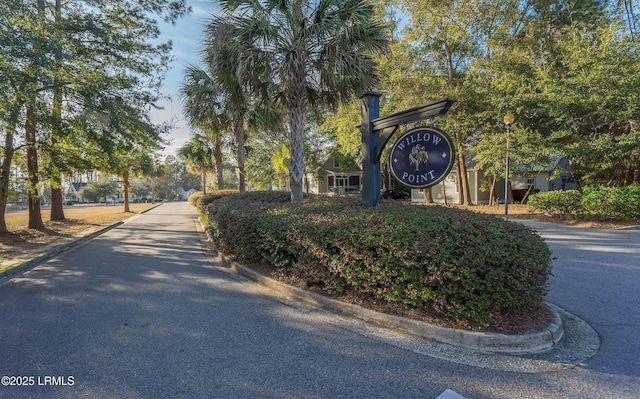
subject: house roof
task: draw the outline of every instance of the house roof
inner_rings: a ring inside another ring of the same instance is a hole
[[[72,182],[69,187],[68,192],[79,192],[81,188],[87,186],[88,183],[84,182]]]

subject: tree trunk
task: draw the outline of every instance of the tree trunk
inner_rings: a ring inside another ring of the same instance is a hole
[[[520,203],[522,204],[526,204],[528,200],[528,198],[533,190],[534,186],[532,185],[530,185],[527,190],[525,194]]]
[[[431,204],[435,201],[433,201],[432,188],[427,188],[423,190],[423,193],[424,197],[423,202],[425,204]]]
[[[62,135],[62,91],[58,78],[56,78],[54,83],[52,109],[52,132],[50,152],[50,157],[51,167],[49,168],[52,174],[50,177],[51,181],[51,199],[50,220],[60,221],[65,220],[63,205],[62,184],[62,178],[58,166],[58,148],[57,144],[59,139]],[[60,22],[61,18],[61,0],[56,0],[55,5],[55,16],[56,22]],[[60,64],[59,56],[56,56],[56,63]]]
[[[460,200],[461,205],[471,205],[471,196],[468,176],[466,162],[464,154],[464,146],[460,144],[458,152],[458,161],[460,165],[460,173],[459,177],[460,187]]]
[[[157,178],[153,177],[151,179],[151,204],[154,204],[155,202],[155,189],[156,179]]]
[[[38,185],[39,181],[38,174],[38,161],[36,141],[36,132],[35,95],[27,105],[26,110],[25,137],[26,143],[28,182],[28,210],[29,216],[28,227],[31,229],[43,229],[44,225],[41,214],[40,200],[38,190]]]
[[[489,205],[493,205],[497,203],[496,196],[496,189],[497,181],[496,177],[493,177],[490,184],[489,192],[490,196],[489,201]]]
[[[217,186],[218,190],[224,190],[223,164],[222,141],[220,135],[215,137],[214,153],[214,157],[216,173]]]
[[[290,148],[290,167],[289,165],[291,188],[291,198],[293,202],[299,202],[303,200],[304,151],[304,137],[306,102],[306,79],[304,63],[300,60],[294,60],[289,80],[286,94],[289,108],[289,120],[290,126],[289,130]]]
[[[50,151],[50,161],[51,163],[50,170],[52,174],[50,177],[51,183],[51,201],[50,218],[51,220],[60,221],[65,220],[63,205],[62,184],[62,178],[57,165],[58,154],[57,153],[58,149],[57,147],[58,137],[62,136],[61,119],[61,99],[62,95],[60,89],[56,87],[54,90],[53,103],[53,127]]]
[[[123,187],[124,207],[124,212],[130,212],[129,199],[129,170],[125,169],[122,176],[123,180]]]
[[[13,155],[13,150],[12,145],[6,147],[2,164],[0,183],[0,234],[8,232],[5,216],[6,216],[6,212],[9,184],[11,159]],[[12,141],[12,136],[8,132],[5,143],[10,144],[7,142]]]
[[[10,178],[11,164],[14,153],[13,140],[18,117],[21,104],[16,104],[13,109],[9,117],[9,123],[5,135],[5,140],[4,153],[2,158],[2,162],[0,170],[0,234],[8,232],[5,218],[6,214],[6,209],[8,197]]]
[[[453,64],[452,55],[453,51],[449,45],[444,41],[444,46],[446,59],[447,63],[447,81],[449,88],[453,89],[455,84],[455,69]]]
[[[61,188],[55,188],[51,187],[51,201],[50,220],[54,220],[59,221],[65,220],[63,208],[63,196]]]
[[[390,175],[389,168],[386,162],[381,164],[382,168],[382,177],[383,189],[389,189],[390,187]]]
[[[461,176],[462,174],[462,166],[460,162],[459,161],[459,155],[458,157],[459,148],[456,143],[456,160],[455,164],[456,168],[456,184],[458,188],[459,198],[458,197],[458,202],[459,204],[463,204],[463,189]],[[457,137],[454,133],[454,140],[457,144]]]
[[[292,202],[298,202],[303,200],[303,185],[304,163],[304,124],[305,122],[304,107],[300,105],[292,107],[290,111],[290,142],[291,146],[290,171],[291,196]]]
[[[446,191],[446,184],[444,179],[442,182],[443,197],[444,201],[444,205],[448,206],[448,203]]]
[[[26,104],[25,127],[25,135],[27,166],[28,180],[27,184],[28,200],[28,228],[33,229],[44,229],[44,224],[42,220],[40,202],[38,190],[39,177],[36,135],[37,124],[36,119],[36,104],[37,96],[36,91],[32,85],[28,85],[26,89],[30,96]],[[37,0],[37,5],[39,17],[44,20],[45,0]],[[34,47],[34,52],[38,57],[42,53],[41,49]],[[37,61],[32,61],[33,66]]]
[[[207,194],[206,190],[207,180],[207,175],[206,177],[207,172],[204,168],[201,172],[201,182],[203,194],[205,195]]]
[[[629,184],[630,178],[631,177],[632,167],[630,163],[629,163],[625,169],[625,171],[623,181],[623,186],[627,186]]]
[[[8,232],[8,228],[7,227],[5,218],[6,212],[7,203],[6,198],[6,194],[1,188],[0,191],[0,195],[5,196],[4,200],[0,199],[0,235]]]
[[[456,144],[458,155],[457,153],[456,171],[457,169],[458,178],[459,204],[464,205],[468,205],[471,203],[471,199],[468,181],[466,163],[464,156],[464,145],[458,134],[454,134],[454,141],[458,144]],[[449,89],[454,89],[455,85],[455,67],[453,61],[453,53],[454,49],[450,47],[448,43],[443,41],[445,52],[447,67],[447,81]]]
[[[237,165],[237,169],[239,185],[239,192],[245,192],[245,165],[244,167],[245,159],[244,136],[244,112],[239,111],[234,114],[234,134],[236,147]]]

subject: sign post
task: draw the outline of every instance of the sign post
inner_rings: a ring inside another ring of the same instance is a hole
[[[400,125],[409,123],[446,114],[456,100],[447,98],[422,106],[409,109],[384,117],[379,117],[379,105],[380,93],[369,91],[360,96],[361,102],[361,123],[360,128],[362,136],[362,197],[364,205],[375,206],[380,200],[381,177],[380,170],[380,160],[383,149]],[[433,131],[444,133],[437,129],[429,128]],[[451,166],[454,158],[452,152],[451,157]]]
[[[361,109],[362,123],[360,127],[362,136],[362,197],[365,204],[373,206],[379,202],[380,196],[380,178],[381,173],[379,159],[376,163],[376,149],[380,140],[380,132],[373,129],[372,121],[379,118],[379,103],[380,93],[369,91],[362,96]]]

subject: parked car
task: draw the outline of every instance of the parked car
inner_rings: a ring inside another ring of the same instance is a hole
[[[351,187],[346,187],[345,190],[345,194],[348,196],[359,196],[361,195],[361,191],[359,188]]]
[[[399,189],[387,189],[381,191],[381,198],[384,199],[405,200],[409,200],[410,196],[411,195],[407,192],[403,190]]]
[[[355,187],[332,187],[327,190],[327,195],[331,197],[338,196],[357,196],[361,194],[361,190],[359,188]]]

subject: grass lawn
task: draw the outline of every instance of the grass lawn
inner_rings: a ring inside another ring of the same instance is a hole
[[[9,210],[4,217],[10,233],[0,235],[0,264],[8,261],[14,256],[32,252],[36,252],[46,245],[72,238],[75,235],[87,230],[96,230],[101,228],[126,219],[157,205],[158,204],[130,204],[130,212],[124,212],[124,204],[115,205],[90,204],[84,205],[65,206],[64,210],[66,221],[50,221],[50,211],[47,207],[42,209],[42,217],[45,224],[45,229],[41,230],[28,229],[28,210]]]
[[[150,208],[158,204],[130,203],[130,213],[124,212],[124,205],[120,204],[116,205],[93,204],[68,206],[64,207],[65,217],[70,220],[79,222],[90,225],[107,225],[125,219]],[[28,210],[12,211],[10,207],[7,212],[5,218],[9,231],[14,232],[20,230],[26,229],[28,224]],[[46,225],[50,220],[50,213],[49,208],[42,208],[42,218]]]

